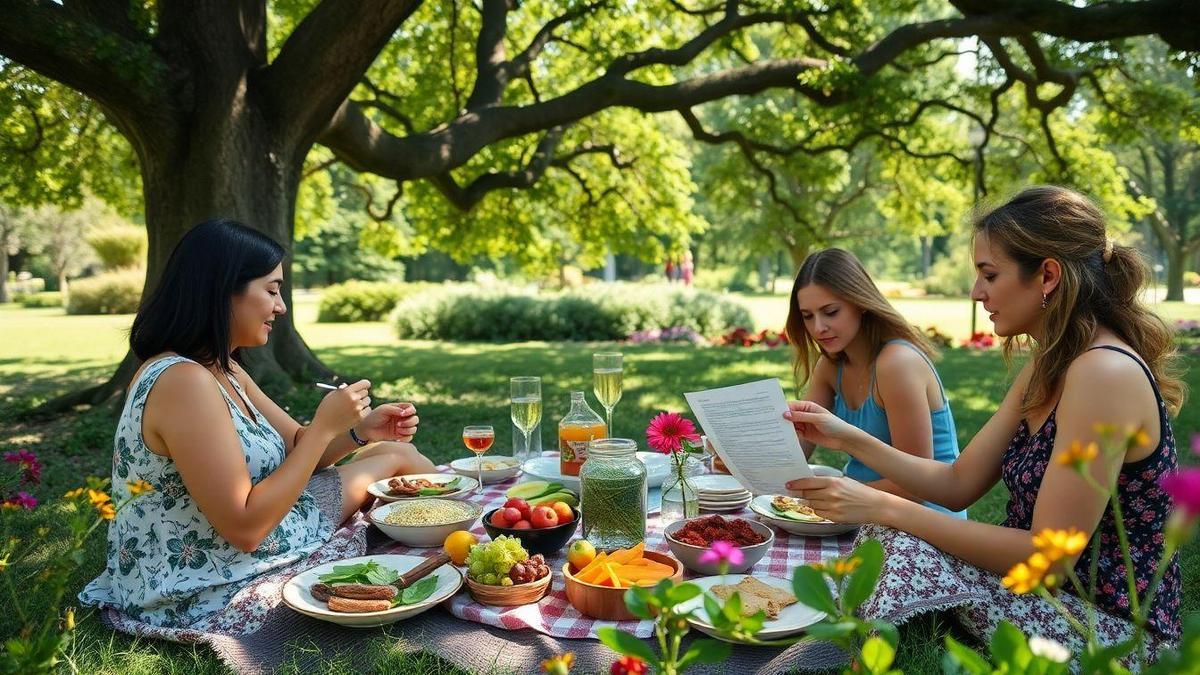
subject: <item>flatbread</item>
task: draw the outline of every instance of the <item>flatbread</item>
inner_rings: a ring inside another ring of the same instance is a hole
[[[751,577],[746,577],[736,585],[717,585],[710,588],[711,593],[725,601],[734,592],[738,593],[742,602],[741,614],[745,616],[750,616],[761,610],[765,613],[768,619],[777,619],[780,611],[788,606],[797,602],[795,596],[785,590],[768,585]]]

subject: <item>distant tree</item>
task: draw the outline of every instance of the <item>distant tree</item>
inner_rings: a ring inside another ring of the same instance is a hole
[[[0,303],[8,302],[7,283],[9,271],[9,256],[15,255],[24,247],[28,247],[32,244],[31,225],[27,212],[23,209],[13,207],[0,202]]]

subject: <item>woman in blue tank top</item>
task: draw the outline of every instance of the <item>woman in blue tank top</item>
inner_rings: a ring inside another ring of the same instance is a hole
[[[808,386],[804,398],[833,411],[840,418],[880,440],[913,455],[951,463],[960,455],[952,411],[939,376],[930,359],[935,352],[927,340],[888,303],[855,255],[835,247],[812,253],[803,263],[793,284],[786,330],[794,347],[793,371],[799,387]],[[844,468],[845,475],[876,488],[911,499],[917,498],[852,457]],[[965,511],[951,511],[937,504],[925,502],[934,508],[965,519]],[[811,454],[813,445],[805,443],[805,452]]]

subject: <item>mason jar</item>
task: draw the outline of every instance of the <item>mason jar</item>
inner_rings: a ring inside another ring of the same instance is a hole
[[[588,446],[588,457],[580,469],[582,522],[583,536],[599,550],[607,551],[634,546],[645,539],[646,519],[647,472],[644,464],[636,457],[637,443],[633,439],[608,438],[591,441]]]

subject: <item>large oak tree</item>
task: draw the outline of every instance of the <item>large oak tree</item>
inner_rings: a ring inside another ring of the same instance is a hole
[[[1200,50],[1200,5],[1192,0],[1064,3],[1053,0],[966,0],[888,3],[886,9],[856,0],[668,0],[624,1],[442,0],[331,0],[267,3],[263,0],[9,0],[0,7],[0,55],[84,95],[97,104],[134,149],[140,171],[149,241],[148,285],[154,285],[172,248],[188,228],[206,217],[227,216],[246,222],[284,243],[293,241],[297,193],[311,152],[320,145],[346,166],[393,181],[398,191],[426,189],[460,210],[474,209],[490,192],[532,188],[550,171],[557,171],[592,192],[575,163],[601,160],[622,167],[618,138],[595,142],[576,131],[590,120],[617,110],[682,114],[694,135],[711,142],[736,142],[749,152],[773,151],[768,142],[728,129],[708,129],[691,112],[717,100],[783,90],[819,111],[869,107],[882,79],[916,79],[965,38],[978,37],[1002,60],[1006,76],[998,87],[1024,86],[1030,107],[1047,112],[1067,103],[1088,70],[1071,67],[1072,46],[1157,34],[1173,50]],[[255,351],[251,367],[270,380],[327,373],[286,318],[276,323],[269,348]],[[897,124],[927,110],[953,110],[988,123],[987,110],[969,110],[935,95],[897,107]],[[434,46],[448,43],[448,76],[438,81],[403,76]],[[766,29],[786,32],[788,46],[758,59],[745,50],[747,36]],[[408,87],[451,91],[454,109],[413,109]],[[97,402],[119,390],[137,364],[128,356],[110,383],[63,402]],[[850,138],[886,135],[889,124],[866,115]],[[459,58],[465,42],[471,58]],[[816,150],[801,144],[792,153]]]

